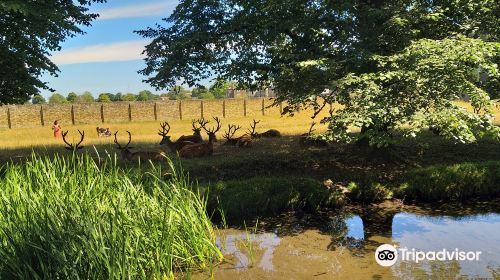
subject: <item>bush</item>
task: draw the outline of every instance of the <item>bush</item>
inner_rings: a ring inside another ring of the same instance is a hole
[[[285,211],[303,209],[314,211],[322,207],[333,207],[343,203],[342,196],[340,193],[332,192],[321,186],[321,183],[313,179],[303,178],[286,178],[264,177],[258,177],[240,181],[236,180],[232,181],[219,182],[214,185],[208,186],[209,198],[209,209],[215,210],[219,209],[223,210],[227,219],[232,220],[240,221],[246,218],[274,215]]]
[[[462,200],[475,197],[491,197],[500,194],[500,161],[491,161],[480,163],[462,163],[449,166],[435,166],[414,170],[407,173],[396,191],[398,196],[405,196],[410,199],[416,199],[429,201],[444,200]]]
[[[203,268],[222,257],[216,246],[212,225],[206,214],[205,202],[192,192],[188,183],[181,175],[174,174],[173,179],[167,182],[158,178],[159,170],[152,169],[150,173],[133,172],[116,167],[116,160],[109,160],[99,168],[90,156],[82,155],[67,159],[56,157],[52,159],[33,156],[32,160],[22,165],[11,164],[4,167],[0,183],[0,279],[160,279],[173,278],[173,272],[190,268]]]
[[[348,185],[348,189],[352,192],[349,194],[349,198],[355,201],[366,202],[372,202],[379,201],[392,198],[393,193],[390,189],[379,183],[360,183],[350,182]]]

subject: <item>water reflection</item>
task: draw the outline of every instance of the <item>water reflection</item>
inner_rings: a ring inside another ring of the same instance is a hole
[[[480,215],[462,217],[458,219],[455,217],[436,217],[420,216],[410,213],[401,213],[394,216],[393,227],[393,240],[403,248],[412,248],[423,251],[438,251],[444,249],[451,251],[457,249],[465,251],[482,251],[479,261],[456,261],[456,263],[448,264],[446,269],[448,272],[456,270],[456,275],[466,275],[470,277],[492,277],[491,271],[487,267],[500,267],[500,215],[496,214]],[[445,262],[424,262],[419,266],[423,273],[431,273],[436,271],[436,267],[445,265]]]
[[[344,278],[367,279],[384,279],[388,278],[415,279],[500,278],[500,212],[496,203],[496,208],[465,206],[445,209],[385,204],[357,208],[326,215],[317,215],[298,213],[280,217],[274,221],[265,219],[260,225],[263,233],[249,235],[240,231],[226,231],[218,240],[218,244],[226,256],[232,256],[234,260],[232,264],[218,270],[215,279],[299,279],[310,278],[321,279]],[[483,251],[479,261],[424,261],[419,263],[399,260],[392,268],[379,267],[374,260],[374,250],[383,243],[393,244],[399,247],[424,251],[454,250],[458,248],[464,251]],[[258,251],[253,267],[248,252],[244,248],[248,242],[253,243]]]
[[[251,264],[250,256],[244,254],[240,246],[253,246],[252,242],[258,244],[260,250],[263,250],[264,252],[257,266],[267,271],[272,271],[274,268],[272,260],[275,247],[280,244],[280,238],[274,233],[252,234],[254,233],[241,233],[239,234],[232,234],[217,238],[217,245],[221,250],[224,255],[232,255],[237,259],[237,263],[234,266],[235,269],[239,269],[248,268]],[[238,247],[238,243],[243,244]]]

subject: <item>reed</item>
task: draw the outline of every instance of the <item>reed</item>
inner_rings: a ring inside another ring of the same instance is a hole
[[[175,171],[170,163],[172,176],[167,180],[161,179],[162,170],[152,165],[148,172],[118,167],[115,155],[106,157],[97,163],[88,154],[78,155],[74,154],[68,157],[55,156],[50,158],[34,155],[24,164],[6,164],[0,171],[0,279],[169,279],[188,270],[206,269],[223,258],[215,243],[215,233],[211,222],[206,213],[206,201],[193,191],[188,178],[181,172]]]

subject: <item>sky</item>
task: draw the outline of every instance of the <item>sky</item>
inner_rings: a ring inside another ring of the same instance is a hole
[[[93,22],[92,26],[82,28],[86,33],[66,40],[61,46],[61,51],[52,53],[51,60],[57,64],[60,70],[57,77],[53,77],[47,74],[43,75],[42,80],[48,82],[50,87],[65,96],[70,92],[81,93],[85,91],[91,91],[95,96],[103,92],[129,92],[136,93],[144,89],[157,92],[147,84],[141,81],[146,77],[136,73],[145,66],[141,52],[149,41],[132,32],[160,23],[166,27],[166,21],[161,23],[161,19],[169,16],[177,4],[179,0],[108,0],[106,4],[93,4],[91,11],[101,14],[99,18]],[[48,97],[51,93],[43,90],[42,95]]]

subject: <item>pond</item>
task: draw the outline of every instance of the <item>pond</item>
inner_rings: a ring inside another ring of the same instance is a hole
[[[258,222],[256,233],[251,229],[244,230],[230,229],[222,230],[217,240],[218,245],[227,259],[212,271],[214,279],[468,279],[473,278],[500,279],[500,205],[499,201],[457,205],[430,205],[410,206],[392,202],[386,202],[376,205],[349,208],[342,211],[317,214],[297,213],[288,213],[272,219],[265,219]],[[383,244],[389,244],[395,247],[398,255],[393,265],[386,267],[379,265],[375,259],[376,249]],[[207,278],[207,273],[194,275],[195,280]],[[466,259],[473,256],[479,252],[477,259]],[[430,259],[422,259],[423,254]]]

